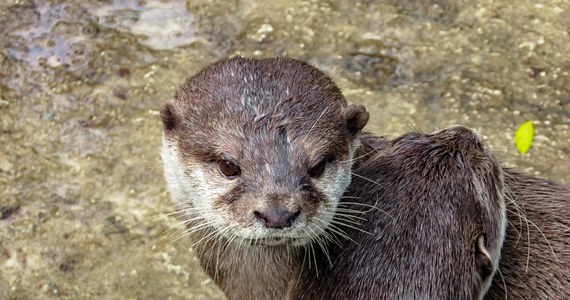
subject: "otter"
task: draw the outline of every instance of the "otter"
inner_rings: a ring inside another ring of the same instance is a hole
[[[352,199],[339,205],[346,211],[363,218],[360,225],[355,225],[359,220],[342,215],[337,218],[338,229],[351,238],[339,240],[339,245],[329,247],[326,252],[318,248],[314,265],[320,267],[318,278],[308,265],[302,268],[293,293],[293,299],[400,299],[483,299],[497,268],[506,225],[503,169],[483,142],[470,128],[455,126],[431,134],[409,133],[385,143],[384,147],[359,165],[354,171],[353,180],[343,199]],[[363,138],[363,144],[373,144],[375,137]]]
[[[508,225],[501,253],[499,272],[495,277],[485,299],[570,299],[570,187],[555,183],[545,179],[537,178],[511,170],[506,170],[505,178]]]
[[[535,183],[501,167],[475,132],[463,127],[454,127],[430,135],[411,133],[391,141],[361,133],[369,118],[364,106],[348,104],[333,81],[319,70],[301,61],[279,58],[257,60],[235,57],[214,63],[188,79],[160,109],[164,131],[161,153],[168,189],[187,226],[187,234],[194,242],[194,251],[202,266],[230,299],[354,299],[415,297],[420,298],[469,299],[500,296],[504,285],[510,295],[523,295],[526,281],[520,267],[522,243],[512,237],[513,225],[505,231],[507,217],[510,223],[518,222],[524,200]],[[534,255],[544,257],[544,246],[534,243],[536,236],[532,225],[527,229]],[[539,264],[529,263],[529,271],[537,270],[543,285],[548,283]],[[558,196],[554,201],[565,201],[568,196],[562,188],[551,192]],[[552,244],[558,229],[555,225],[547,236]],[[520,220],[534,218],[526,209]],[[561,269],[556,269],[561,284],[565,280]],[[495,274],[498,268],[504,278],[504,284]],[[559,246],[569,244],[561,235]],[[522,288],[520,294],[510,292],[512,288]],[[516,184],[528,185],[527,191]]]
[[[330,226],[341,198],[350,183],[353,158],[360,145],[360,132],[370,117],[365,108],[359,105],[348,105],[340,91],[330,78],[310,65],[296,60],[279,58],[258,60],[235,57],[214,63],[187,80],[161,108],[164,136],[161,152],[168,189],[173,200],[183,214],[188,229],[187,234],[195,241],[194,250],[206,273],[210,275],[230,299],[279,299],[285,296],[302,261],[303,248],[314,242],[319,242]]]
[[[368,221],[357,227],[350,223],[337,229],[346,233],[354,242],[344,240],[341,245],[316,254],[316,266],[321,268],[320,277],[315,277],[309,267],[302,268],[293,299],[436,299],[570,299],[570,187],[520,173],[510,169],[502,168],[477,135],[467,128],[455,126],[433,134],[409,133],[392,141],[384,141],[376,137],[362,138],[362,145],[385,143],[382,150],[359,165],[345,197],[356,199],[354,203],[338,205],[354,212],[362,210],[362,200],[378,197],[379,201],[364,215]],[[481,234],[469,250],[465,239],[474,241],[477,231]]]

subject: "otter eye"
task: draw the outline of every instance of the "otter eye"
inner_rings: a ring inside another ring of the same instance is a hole
[[[329,159],[325,158],[315,165],[309,169],[308,173],[310,177],[317,178],[321,176],[324,172],[328,160]]]
[[[234,177],[240,175],[241,171],[240,167],[236,164],[230,161],[226,160],[218,160],[217,162],[220,172],[227,177]]]

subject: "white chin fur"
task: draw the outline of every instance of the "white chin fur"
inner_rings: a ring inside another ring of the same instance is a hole
[[[253,221],[251,226],[245,227],[239,225],[235,222],[227,221],[230,219],[221,212],[213,207],[213,200],[218,198],[228,192],[233,188],[232,184],[222,178],[219,181],[209,177],[206,172],[196,165],[187,167],[181,162],[176,145],[172,142],[163,137],[161,152],[164,168],[164,173],[169,191],[172,199],[180,208],[186,210],[187,219],[199,217],[202,221],[208,223],[217,230],[224,230],[226,237],[235,236],[244,240],[255,241],[260,241],[260,245],[266,245],[270,246],[286,244],[296,246],[305,244],[321,236],[330,225],[341,197],[350,184],[351,178],[352,159],[359,144],[358,140],[350,146],[349,159],[339,164],[335,173],[331,173],[314,182],[315,186],[327,196],[328,202],[320,208],[318,213],[311,222],[307,222],[306,216],[302,213],[292,227],[281,229],[267,229],[259,221]]]

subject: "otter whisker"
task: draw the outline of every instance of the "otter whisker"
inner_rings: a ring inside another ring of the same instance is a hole
[[[310,249],[309,256],[309,267],[311,270],[311,260],[312,262],[313,260],[317,278],[318,276],[318,267],[316,255],[314,248],[314,243],[312,242],[310,243],[309,244],[309,251]],[[318,238],[318,236],[313,236],[314,233],[311,229],[311,232],[306,231],[312,241],[316,241],[314,240]],[[307,228],[310,229],[310,227]],[[312,261],[311,259],[312,256]]]
[[[186,214],[185,210],[183,209],[178,209],[179,205],[174,205],[173,208],[176,208],[176,210],[172,212],[164,213],[155,213],[150,215],[143,218],[142,218],[141,222],[147,222],[156,223],[163,220],[168,217],[174,216],[179,217],[181,217]],[[183,221],[179,223],[182,223],[187,221]]]
[[[221,229],[216,231],[212,231],[212,234],[209,235],[207,239],[205,239],[201,244],[196,242],[195,246],[201,248],[206,253],[210,253],[212,250],[215,243],[227,228],[228,227],[225,227]],[[208,249],[204,248],[211,243],[210,247]],[[212,258],[210,257],[209,256],[208,261]],[[193,244],[192,248],[195,248]],[[203,245],[205,247],[199,247]]]
[[[318,268],[316,256],[314,249],[314,246],[312,242],[310,245],[310,249],[313,257],[315,266],[316,275],[317,279],[319,275],[318,271]]]
[[[224,253],[234,244],[232,244],[237,237],[237,235],[232,233],[229,239],[228,238],[226,242],[222,247],[222,251],[221,255],[222,257],[226,254]]]
[[[346,239],[351,241],[360,246],[360,243],[356,242],[356,241],[346,234],[346,232],[334,224],[330,223],[332,224],[329,224],[329,228],[328,229],[332,232]]]
[[[423,133],[423,132],[420,128],[413,124],[412,123],[412,122],[407,120],[403,117],[400,115],[394,113],[390,113],[393,115],[399,118],[410,130],[414,132]],[[438,130],[437,128],[436,131]]]
[[[312,244],[310,242],[305,248],[307,256],[308,254],[308,259],[307,261],[309,269],[312,269],[311,265],[312,265],[311,255],[310,250]],[[309,236],[309,239],[313,240],[311,235],[307,230],[307,228],[304,228],[303,230],[305,235]]]
[[[213,255],[214,256],[212,252],[212,248],[211,247],[208,249],[199,248],[198,252],[208,254],[206,262],[200,262],[204,264],[204,268],[207,270],[211,269],[210,268],[210,264],[212,260]],[[213,245],[212,246],[216,244],[217,239],[215,238],[211,239],[209,239],[202,244],[207,244],[211,243]],[[217,276],[215,268],[214,269],[214,273],[212,277],[215,279],[216,279],[216,275]]]
[[[500,269],[500,267],[498,267],[497,270],[502,280],[503,284],[503,286],[505,294],[505,300],[508,300],[508,294],[506,282],[504,277]]]
[[[518,228],[507,219],[507,220],[513,227],[518,233],[517,240],[515,243],[517,246],[522,236],[522,212],[518,209],[517,205],[512,202],[515,206],[516,211],[509,210],[509,209],[505,207],[505,210],[514,214],[518,217],[519,221],[519,225]],[[511,203],[506,203],[506,205],[510,204]]]
[[[155,171],[157,170],[161,170],[163,169],[163,165],[159,163],[155,162],[153,163],[151,165],[151,163],[143,165],[140,167],[144,170],[151,170]]]
[[[176,229],[176,232],[175,232],[170,235],[171,239],[173,236],[177,236],[181,231],[185,231],[188,230],[187,226],[191,224],[193,222],[197,220],[201,220],[204,218],[200,217],[196,217],[185,221],[179,222],[178,222],[173,226],[170,228],[169,228],[160,234],[164,235],[170,231]],[[194,225],[193,229],[195,227]]]
[[[513,231],[514,230],[517,232],[518,236],[518,238],[516,242],[515,241],[515,245],[517,245],[519,241],[521,234],[519,230],[518,230],[514,224],[507,219],[508,220],[506,220],[509,225],[513,227]]]
[[[343,163],[354,161],[358,160],[375,153],[380,149],[382,148],[380,147],[376,147],[366,153],[363,154],[359,156],[355,157],[351,159],[340,161],[338,162]]]
[[[339,203],[339,206],[348,205],[358,205],[370,208],[371,209],[375,209],[381,211],[379,208],[373,205],[368,204],[364,203],[354,202],[344,202],[344,201]],[[367,211],[361,211],[364,213],[369,212]]]
[[[315,240],[327,258],[328,261],[331,267],[333,266],[332,262],[329,255],[328,250],[323,244],[322,239],[321,241],[321,236],[317,234],[309,227],[309,230],[315,234],[315,237],[314,242]],[[316,223],[315,226],[316,226],[320,229]]]
[[[217,234],[219,234],[219,231],[215,231],[214,229],[214,231],[209,233],[205,236],[200,239],[192,244],[191,248],[193,248],[197,245],[201,243],[201,242],[205,240],[208,241],[209,239]]]
[[[524,206],[520,205],[520,206],[514,201],[510,202],[516,207],[519,213],[519,218],[521,218],[525,221],[526,225],[527,233],[527,257],[525,270],[528,274],[528,270],[530,259],[530,248],[531,250],[530,243],[530,229],[529,222],[528,218],[524,215],[525,211]],[[505,194],[507,194],[512,195],[511,191],[507,189],[505,189]],[[512,197],[513,201],[516,198]],[[509,212],[511,210],[505,209]]]
[[[181,248],[183,243],[188,240],[180,240],[178,243],[174,244],[174,256],[178,256],[179,251],[180,253],[180,248]]]
[[[541,229],[533,222],[527,218],[527,220],[530,224],[534,226],[542,236],[548,245],[555,259],[555,261],[558,261],[558,259],[555,252],[554,251],[553,247],[552,247],[550,242],[545,235]]]
[[[327,230],[329,230],[332,232],[337,234],[343,238],[348,239],[350,239],[350,237],[346,234],[344,230],[334,224],[335,223],[329,222],[328,225]]]
[[[165,213],[158,213],[156,217],[155,221],[166,216],[168,217],[171,216],[179,216],[185,214],[185,211],[183,210],[176,210],[176,211]]]
[[[341,244],[337,237],[331,234],[325,230],[322,230],[319,226],[319,229],[321,229],[323,233],[322,233],[324,237],[325,238],[329,241],[330,241],[341,247]],[[327,222],[326,222],[321,219],[317,217],[315,217],[316,220],[322,223],[326,226],[328,225]]]
[[[337,236],[334,235],[326,231],[323,232],[323,236],[327,242],[328,241],[329,241],[335,244],[340,247],[342,247],[342,245],[340,241]]]
[[[366,234],[371,235],[372,235],[372,233],[357,227],[341,222],[338,221],[340,220],[332,220],[331,222],[332,224],[336,224],[347,227],[351,228]]]
[[[162,237],[166,236],[167,234],[168,233],[175,230],[176,231],[172,234],[168,236],[171,237],[173,236],[171,235],[176,235],[181,231],[185,230],[184,226],[183,226],[182,222],[178,222],[173,225],[161,231],[159,235]]]
[[[172,240],[171,242],[175,242],[178,240],[182,238],[184,238],[194,233],[208,228],[212,226],[212,224],[208,223],[204,223],[188,228],[184,229],[184,232],[177,237]]]
[[[301,278],[302,272],[303,274],[303,269],[305,266],[305,261],[307,254],[307,247],[305,246],[303,246],[299,248],[302,248],[303,250],[303,258],[300,267],[298,271],[298,275],[294,286],[296,288],[298,285]]]
[[[369,211],[365,211],[352,207],[352,205],[345,205],[339,204],[336,209],[337,211],[341,211],[354,214],[354,216],[359,215],[363,215],[367,213]]]
[[[226,241],[221,247],[217,247],[217,255],[215,267],[215,271],[214,273],[216,277],[218,277],[219,263],[224,254],[226,249],[227,249],[228,245],[235,237],[235,235],[230,234],[231,237],[229,239],[227,238],[224,240]],[[224,235],[231,230],[231,226],[227,226],[225,230],[222,233],[218,239],[217,237],[216,246],[222,241]]]
[[[522,236],[522,223],[519,224],[518,228],[507,219],[507,222],[512,225],[514,229],[518,234],[517,239],[515,243],[517,246]],[[506,210],[506,211],[514,214],[519,217],[519,222],[522,222],[521,215],[522,214],[518,211],[514,211],[507,209]]]
[[[206,225],[208,224],[203,224],[205,225],[197,226],[196,227],[189,230],[187,230],[182,234],[172,240],[171,239],[171,243],[175,243],[178,241],[180,241],[185,238],[189,236],[194,233],[199,232],[203,230],[207,230],[209,226]],[[173,238],[172,236],[171,238]]]
[[[355,199],[362,200],[362,198],[360,197],[351,196],[347,196],[343,195],[340,199]]]
[[[365,177],[353,172],[351,172],[351,174],[359,178],[364,179],[364,180],[379,186],[381,186],[381,184],[373,180],[366,177]]]
[[[303,141],[304,142],[309,135],[310,137],[311,132],[317,124],[319,121],[325,114],[329,108],[328,105],[321,113],[315,122],[309,130],[307,134],[304,138]]]
[[[514,205],[514,206],[517,211],[515,214],[519,217],[519,226],[521,234],[521,236],[519,236],[519,240],[521,238],[522,234],[522,221],[524,217],[524,213],[521,207],[516,203],[515,198],[510,189],[506,188],[505,189],[505,199],[509,201],[504,201],[506,206],[510,204]]]
[[[344,213],[344,211],[342,210],[337,209],[335,214],[333,215],[340,216],[341,216],[356,222],[354,219],[363,221],[367,221],[367,219],[362,217],[357,216],[349,214],[350,213]],[[351,211],[350,211],[348,212],[353,212]]]
[[[338,217],[334,219],[333,220],[333,221],[340,222],[346,222],[346,224],[351,224],[357,226],[361,226],[362,224],[361,222],[349,219],[349,217],[345,217],[341,215],[337,214]]]
[[[171,232],[171,231],[175,230],[173,233],[169,234],[167,238],[170,239],[172,239],[178,236],[180,236],[180,233],[185,231],[188,229],[183,226],[181,226],[178,224],[177,223],[178,227],[171,227],[161,232],[161,236],[166,237],[167,233]]]
[[[206,249],[205,247],[201,247],[200,251],[204,252],[205,253],[209,253],[211,254],[207,256],[207,259],[205,265],[205,269],[209,269],[210,263],[211,260],[213,255],[211,255],[214,246],[216,246],[218,239],[219,241],[218,236],[220,235],[222,231],[226,230],[227,226],[218,231],[214,231],[212,236],[203,242],[203,245],[207,245],[211,243],[210,247]],[[214,271],[214,278],[217,275]]]
[[[367,213],[371,211],[372,210],[376,210],[383,213],[389,217],[394,221],[396,219],[387,212],[374,205],[364,204],[366,203],[350,202],[341,202],[342,204],[349,205],[358,205],[366,207],[369,207],[370,209],[366,211],[361,212],[363,213]],[[376,203],[378,203],[378,195],[377,198]],[[339,206],[341,206],[340,203]]]

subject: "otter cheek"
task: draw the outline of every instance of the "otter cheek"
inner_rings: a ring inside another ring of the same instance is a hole
[[[218,201],[233,190],[234,184],[227,182],[229,181],[199,164],[192,164],[188,169],[186,180],[185,179],[187,196],[190,200],[193,208],[202,219],[211,222],[214,227],[221,228],[228,226],[228,217],[224,205],[219,205],[222,201]]]
[[[335,166],[326,171],[323,177],[313,181],[316,188],[318,190],[324,195],[326,199],[323,205],[320,206],[320,211],[316,214],[320,215],[317,217],[326,223],[325,226],[328,226],[332,220],[334,213],[342,196],[350,183],[350,162],[340,163],[341,162],[335,164]]]

